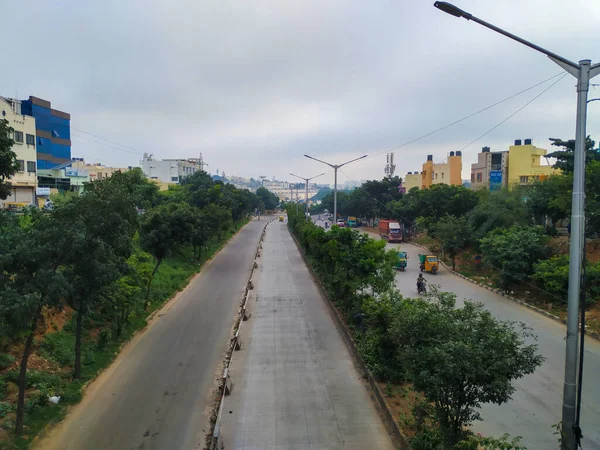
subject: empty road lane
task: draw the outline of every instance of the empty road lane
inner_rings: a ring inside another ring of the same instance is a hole
[[[231,327],[248,279],[259,238],[266,221],[252,221],[239,232],[152,326],[123,352],[115,364],[93,384],[84,399],[53,432],[36,447],[44,449],[75,449],[80,450],[123,449],[195,449],[204,447],[204,433],[216,372],[226,348]]]

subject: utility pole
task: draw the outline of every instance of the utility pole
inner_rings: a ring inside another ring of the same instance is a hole
[[[201,171],[204,171],[204,166],[209,166],[209,164],[204,162],[202,153],[201,152],[199,156],[198,162],[197,164],[201,167]]]
[[[343,163],[338,165],[331,164],[313,157],[308,155],[303,155],[306,157],[322,163],[328,165],[334,169],[334,214],[333,223],[337,223],[337,172],[339,168],[350,163],[367,157],[367,154],[360,157]]]
[[[309,181],[317,177],[324,175],[324,173],[308,178],[303,177],[290,173],[290,175],[294,176],[301,179],[305,181],[306,193],[305,201],[306,205],[306,213],[308,216],[309,212],[308,197],[309,185]]]
[[[580,413],[577,407],[581,402],[576,388],[581,387],[582,374],[580,372],[578,384],[579,307],[582,279],[583,253],[585,238],[585,157],[587,108],[590,79],[600,74],[600,63],[591,64],[591,60],[585,59],[576,63],[487,22],[447,2],[435,1],[434,6],[447,14],[474,22],[546,55],[551,60],[577,79],[577,100],[573,184],[572,194],[571,237],[570,245],[566,345],[565,371],[562,412],[562,430],[567,450],[576,450],[581,436],[579,425]]]

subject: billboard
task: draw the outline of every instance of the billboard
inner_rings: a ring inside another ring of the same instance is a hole
[[[48,187],[38,187],[36,190],[36,195],[39,196],[49,196],[50,194],[50,188]]]
[[[78,169],[74,168],[65,168],[65,176],[68,177],[77,177],[78,175]]]
[[[502,188],[502,184],[503,172],[501,171],[490,171],[490,190],[498,190]]]

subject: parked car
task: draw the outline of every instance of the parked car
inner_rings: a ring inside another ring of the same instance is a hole
[[[338,221],[337,221],[336,225],[339,227],[346,227],[346,225],[344,221],[340,220]]]

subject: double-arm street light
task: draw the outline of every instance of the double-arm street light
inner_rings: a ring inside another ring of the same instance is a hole
[[[339,168],[350,163],[367,157],[367,155],[364,155],[358,158],[336,165],[326,162],[308,155],[303,155],[306,157],[327,165],[334,169],[334,220],[333,224],[337,223],[337,172]]]
[[[589,80],[600,73],[600,64],[591,65],[591,60],[580,60],[578,64],[480,19],[447,2],[437,1],[433,5],[442,11],[454,16],[475,22],[548,56],[551,60],[572,75],[577,78],[577,104],[572,203],[570,255],[569,272],[565,375],[563,395],[562,422],[562,430],[569,450],[575,450],[577,441],[576,434],[580,431],[575,429],[577,386],[578,336],[579,323],[578,318],[585,233],[585,157],[587,102],[589,86]]]
[[[306,214],[310,213],[309,212],[308,197],[309,186],[308,188],[308,182],[313,179],[321,176],[325,174],[326,173],[322,173],[318,175],[308,178],[302,177],[292,173],[289,174],[291,175],[301,179],[305,181],[306,193],[305,201],[306,205]]]

